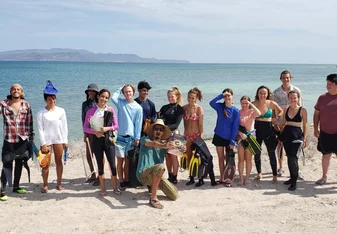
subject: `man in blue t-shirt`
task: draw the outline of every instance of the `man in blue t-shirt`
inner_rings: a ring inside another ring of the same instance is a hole
[[[163,206],[158,199],[157,194],[158,188],[162,190],[167,197],[172,200],[176,200],[178,197],[178,191],[176,187],[166,179],[163,175],[165,171],[164,157],[167,152],[169,148],[173,147],[173,143],[169,141],[170,136],[171,132],[169,128],[165,125],[162,119],[157,119],[156,122],[148,126],[145,132],[147,136],[142,137],[140,141],[140,147],[138,165],[136,174],[140,182],[145,185],[151,186],[150,205],[155,208],[162,209]]]
[[[139,93],[139,96],[134,100],[142,107],[143,111],[143,115],[142,130],[142,137],[144,134],[145,128],[150,124],[152,124],[156,119],[156,112],[155,105],[151,100],[147,98],[149,91],[152,88],[147,81],[140,81],[137,88]]]

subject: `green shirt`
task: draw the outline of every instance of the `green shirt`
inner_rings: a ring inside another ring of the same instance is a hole
[[[143,170],[145,169],[156,164],[159,164],[164,162],[164,157],[166,153],[167,155],[168,150],[166,149],[162,149],[145,146],[145,142],[150,140],[150,138],[145,136],[140,139],[140,147],[138,163],[137,170],[136,174],[138,179]]]

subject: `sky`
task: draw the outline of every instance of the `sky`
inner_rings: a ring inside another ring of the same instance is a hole
[[[40,49],[61,48],[84,49],[97,53],[129,53],[148,58],[187,60],[194,63],[304,63],[337,64],[337,32],[336,28],[337,16],[337,0],[331,0],[225,0],[83,0],[0,0],[0,51],[5,51],[23,49]]]

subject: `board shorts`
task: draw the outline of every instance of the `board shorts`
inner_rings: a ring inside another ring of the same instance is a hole
[[[337,154],[337,134],[329,134],[321,131],[320,133],[319,140],[318,138],[317,150],[321,152],[323,155],[330,154],[332,153]]]
[[[133,150],[134,148],[134,140],[132,137],[128,136],[122,136],[118,135],[115,144],[115,154],[117,157],[124,158],[127,156],[128,152]]]

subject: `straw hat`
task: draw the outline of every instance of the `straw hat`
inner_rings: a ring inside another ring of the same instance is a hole
[[[162,119],[157,119],[154,123],[148,126],[145,131],[148,136],[152,138],[154,133],[154,127],[157,125],[163,126],[164,128],[164,130],[162,138],[163,139],[165,140],[169,138],[171,134],[171,130],[165,125]]]

